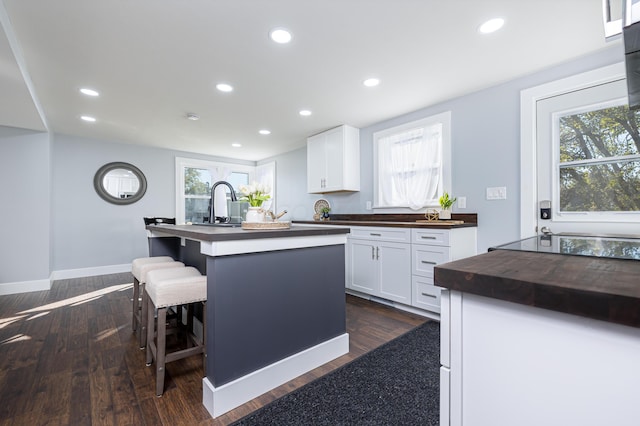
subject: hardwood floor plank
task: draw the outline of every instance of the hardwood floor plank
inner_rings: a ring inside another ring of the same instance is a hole
[[[155,368],[145,367],[145,352],[138,349],[137,336],[131,332],[131,273],[54,281],[51,290],[15,295],[0,296],[0,419],[0,425],[43,425],[48,424],[99,425],[226,425],[286,394],[334,370],[426,321],[423,317],[347,295],[347,331],[350,336],[350,352],[259,397],[215,419],[211,418],[202,404],[202,387],[203,369],[201,357],[191,357],[168,364],[165,394],[162,398],[155,397]]]

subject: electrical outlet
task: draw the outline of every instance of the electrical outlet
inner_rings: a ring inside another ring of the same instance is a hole
[[[466,209],[466,197],[457,197],[457,207],[460,209]]]
[[[366,210],[372,210],[372,202],[370,201],[366,201]]]

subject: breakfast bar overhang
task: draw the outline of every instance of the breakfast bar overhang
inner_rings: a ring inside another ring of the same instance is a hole
[[[284,230],[248,230],[226,227],[160,224],[147,226],[150,256],[170,256],[198,269],[207,276],[206,337],[206,376],[203,380],[203,403],[212,416],[216,417],[288,381],[348,352],[349,340],[346,332],[345,295],[345,245],[348,228],[294,226]]]

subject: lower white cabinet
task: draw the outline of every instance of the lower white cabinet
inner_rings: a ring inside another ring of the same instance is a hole
[[[411,242],[412,250],[412,306],[437,314],[441,313],[441,303],[440,298],[441,288],[434,285],[433,278],[434,274],[433,270],[436,265],[477,254],[477,239],[475,226],[465,228],[444,229],[422,228],[412,228]]]
[[[400,303],[411,304],[411,255],[410,234],[408,229],[375,228],[371,227],[357,227],[348,238],[347,251],[347,288]]]
[[[381,298],[409,307],[428,312],[430,317],[437,318],[441,311],[440,293],[441,289],[433,284],[433,270],[436,265],[476,254],[476,227],[447,229],[353,226],[348,237],[346,260],[346,288],[356,292]]]

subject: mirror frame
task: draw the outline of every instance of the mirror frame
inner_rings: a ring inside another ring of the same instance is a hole
[[[111,162],[101,167],[96,173],[94,177],[94,188],[98,195],[104,200],[110,203],[118,205],[125,205],[132,204],[140,200],[146,192],[147,188],[147,181],[145,176],[140,169],[131,164],[124,162]],[[137,192],[133,196],[126,198],[119,198],[114,196],[107,192],[103,184],[105,176],[111,171],[116,169],[126,169],[130,171],[138,178],[140,185]]]

